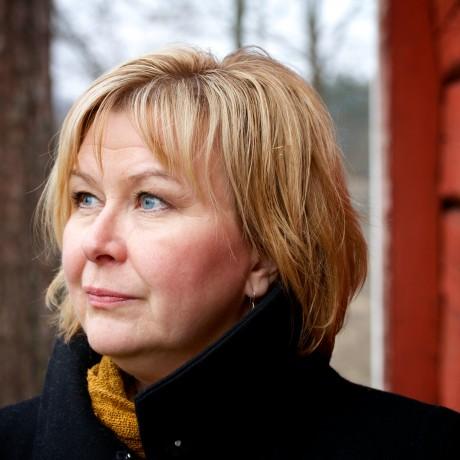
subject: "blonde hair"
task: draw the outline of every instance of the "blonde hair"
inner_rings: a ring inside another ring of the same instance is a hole
[[[341,154],[336,143],[330,116],[315,92],[300,76],[258,49],[241,49],[219,61],[210,53],[190,48],[180,48],[149,55],[127,62],[97,79],[72,107],[63,123],[54,165],[42,197],[42,214],[46,236],[61,249],[63,230],[71,212],[68,184],[82,141],[91,126],[95,127],[99,148],[107,115],[114,110],[128,110],[147,145],[168,168],[182,170],[195,184],[194,161],[199,154],[208,166],[216,155],[222,163],[233,197],[244,235],[261,256],[270,258],[277,265],[281,284],[294,295],[302,308],[302,329],[298,350],[307,354],[320,347],[327,353],[332,352],[335,336],[342,326],[347,305],[365,280],[367,265],[366,245],[346,187]],[[78,331],[80,326],[70,303],[61,269],[47,290],[47,303],[57,308],[59,332],[69,339]]]

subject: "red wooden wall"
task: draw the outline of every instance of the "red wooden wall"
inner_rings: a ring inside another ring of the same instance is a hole
[[[439,387],[439,400],[444,404],[460,410],[460,1],[436,0],[434,4],[435,18],[435,39],[438,55],[441,92],[440,115],[441,120],[440,139],[440,152],[439,197],[442,205],[441,209],[440,226],[442,230],[441,277],[440,281],[441,329]]]
[[[388,244],[386,254],[384,303],[385,307],[385,385],[390,390],[426,401],[446,405],[460,410],[460,0],[380,0],[380,57],[383,86],[385,133],[387,140],[386,156],[389,206],[386,218]]]

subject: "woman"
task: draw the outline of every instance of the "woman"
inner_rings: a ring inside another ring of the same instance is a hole
[[[336,335],[342,325],[347,306],[366,276],[366,246],[345,185],[341,158],[334,139],[330,118],[314,91],[295,73],[257,50],[239,50],[219,62],[210,54],[192,49],[176,49],[130,61],[98,79],[73,106],[63,123],[56,159],[41,203],[47,236],[62,252],[62,266],[47,292],[48,303],[55,308],[59,335],[49,366],[43,392],[38,398],[4,409],[0,414],[1,458],[36,459],[254,459],[459,458],[460,416],[454,412],[352,384],[338,375],[328,364]]]

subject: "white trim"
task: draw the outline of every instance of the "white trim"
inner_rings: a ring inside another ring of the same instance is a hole
[[[385,71],[382,67],[380,58],[378,59],[376,77],[373,81],[370,90],[370,174],[370,243],[369,248],[370,262],[370,355],[371,385],[376,388],[383,389],[384,385],[385,343],[385,316],[384,305],[385,267],[386,231],[385,218],[388,207],[386,155],[388,144],[386,110]],[[377,21],[381,21],[383,11],[379,11]],[[379,35],[377,41],[379,47]]]

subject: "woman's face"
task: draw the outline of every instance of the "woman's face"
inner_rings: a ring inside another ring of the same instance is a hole
[[[70,182],[70,188],[74,202],[73,211],[65,227],[63,242],[63,268],[72,305],[93,349],[102,354],[109,355],[126,371],[147,381],[169,372],[219,337],[242,317],[249,307],[245,296],[252,294],[251,275],[254,265],[254,253],[243,238],[222,173],[215,172],[213,178],[215,194],[219,203],[219,211],[208,201],[198,198],[193,189],[178,177],[169,176],[151,151],[145,145],[125,113],[111,113],[106,128],[102,151],[102,170],[98,165],[91,139],[91,131],[82,144]]]

